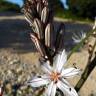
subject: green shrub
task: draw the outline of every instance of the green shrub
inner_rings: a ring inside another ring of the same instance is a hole
[[[2,0],[0,0],[0,12],[5,11],[14,11],[19,12],[20,10],[20,9],[19,5],[13,4],[9,2]]]
[[[92,18],[93,20],[96,15],[96,0],[67,0],[67,3],[69,7],[69,10],[74,14],[78,16]]]

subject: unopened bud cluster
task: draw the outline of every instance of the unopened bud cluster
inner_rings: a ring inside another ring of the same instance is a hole
[[[23,10],[25,17],[25,18],[29,23],[31,27],[33,32],[30,33],[31,39],[34,43],[38,51],[41,55],[42,57],[46,59],[47,58],[48,60],[52,60],[50,59],[54,57],[52,56],[55,56],[55,53],[57,53],[61,46],[62,45],[62,41],[63,33],[62,28],[65,26],[63,26],[59,29],[57,33],[56,38],[54,38],[53,34],[54,30],[53,25],[53,19],[52,10],[50,10],[48,3],[48,1],[46,0],[26,0],[26,3],[23,9]]]

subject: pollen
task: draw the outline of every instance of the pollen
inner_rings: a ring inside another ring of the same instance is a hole
[[[56,72],[52,72],[50,76],[52,81],[57,82],[59,80],[60,74]]]

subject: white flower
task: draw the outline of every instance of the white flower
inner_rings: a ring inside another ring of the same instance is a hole
[[[55,56],[53,64],[53,67],[50,66],[48,61],[42,66],[43,70],[46,74],[42,75],[44,76],[35,77],[27,83],[33,87],[38,87],[46,85],[48,85],[45,92],[45,96],[55,96],[56,92],[56,89],[59,88],[64,94],[64,96],[66,95],[67,96],[78,96],[77,92],[75,90],[66,80],[68,78],[74,77],[74,76],[79,74],[80,73],[80,69],[73,68],[73,67],[65,69],[64,67],[63,69],[63,65],[66,64],[67,59],[67,55],[66,54],[64,49],[63,51],[58,54],[56,55],[58,56]]]
[[[0,96],[2,96],[2,88],[0,86]]]
[[[73,34],[72,38],[74,42],[75,43],[79,43],[86,37],[86,33],[82,32],[78,33],[80,34]]]

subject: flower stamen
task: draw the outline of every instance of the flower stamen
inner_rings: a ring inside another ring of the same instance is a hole
[[[56,82],[55,83],[59,80],[60,74],[61,73],[53,72],[52,72],[50,76],[52,81]]]

